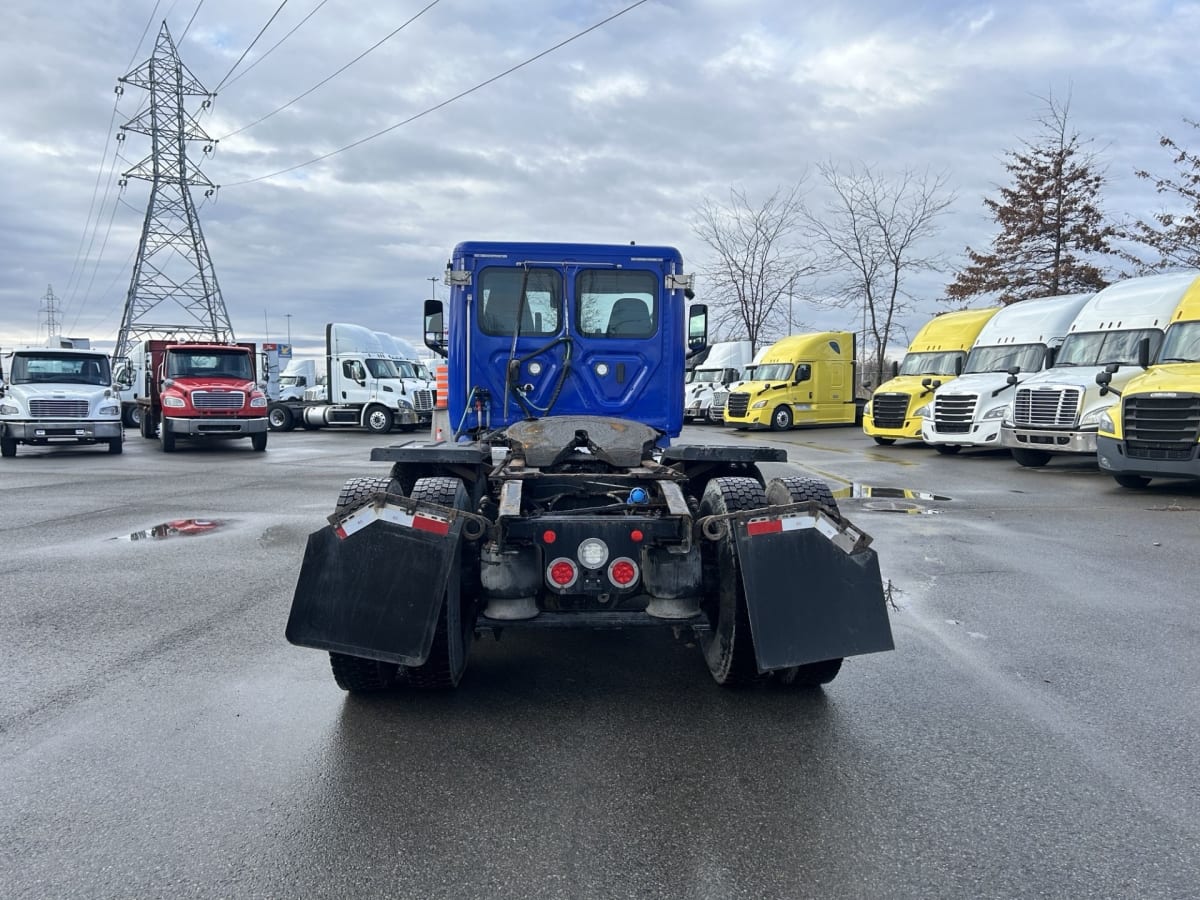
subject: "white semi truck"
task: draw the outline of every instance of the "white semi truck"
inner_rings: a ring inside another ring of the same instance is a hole
[[[965,448],[996,448],[1000,446],[1001,422],[1007,408],[1013,401],[1015,386],[1034,374],[1052,366],[1056,355],[1078,314],[1094,294],[1074,294],[1021,301],[1002,308],[985,324],[968,356],[961,376],[935,390],[929,403],[913,414],[922,417],[922,439],[941,454],[954,454]]]
[[[428,426],[432,419],[433,393],[429,388],[417,389],[413,381],[404,379],[391,354],[383,345],[377,333],[358,325],[346,323],[328,323],[326,329],[325,384],[307,387],[301,400],[276,400],[269,405],[268,417],[271,430],[288,431],[299,425],[310,430],[328,426],[361,427],[378,434],[388,433],[395,427],[407,432],[423,425]]]
[[[742,379],[744,369],[754,356],[752,342],[744,340],[713,343],[703,361],[694,366],[692,377],[685,389],[684,421],[721,422],[719,411],[714,408],[714,399],[718,393],[727,394],[730,385]]]
[[[1117,394],[1102,395],[1095,376],[1111,365],[1121,367],[1112,378],[1112,387],[1120,389],[1140,370],[1139,359],[1144,355],[1154,359],[1173,314],[1197,278],[1195,271],[1127,279],[1106,287],[1088,301],[1074,320],[1052,367],[1029,377],[1016,387],[1014,399],[1001,423],[1001,444],[1010,448],[1017,463],[1026,467],[1044,467],[1055,454],[1096,454],[1100,420],[1117,401]]]
[[[120,399],[114,386],[108,357],[102,351],[59,346],[57,340],[54,346],[16,348],[5,353],[0,364],[0,457],[16,457],[18,445],[47,446],[105,444],[110,454],[122,454],[123,440]]]

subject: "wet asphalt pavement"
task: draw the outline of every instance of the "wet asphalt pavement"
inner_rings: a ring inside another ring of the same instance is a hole
[[[896,652],[853,658],[823,692],[716,687],[687,636],[666,631],[518,634],[476,642],[465,682],[454,694],[351,699],[335,687],[324,653],[289,646],[282,635],[307,533],[322,526],[344,478],[387,471],[367,458],[380,439],[360,433],[273,433],[266,455],[238,443],[166,454],[131,433],[125,453],[29,450],[0,463],[0,848],[0,896],[15,898],[217,897],[608,898],[928,897],[1179,898],[1200,894],[1200,624],[1200,488],[1159,482],[1143,493],[1120,489],[1089,460],[1056,460],[1044,470],[1024,470],[996,453],[941,457],[917,443],[878,448],[853,427],[756,436],[703,426],[685,431],[690,442],[775,443],[842,493],[841,510],[874,537],[884,575],[893,585]],[[217,523],[199,533],[131,540],[129,536],[186,518]]]

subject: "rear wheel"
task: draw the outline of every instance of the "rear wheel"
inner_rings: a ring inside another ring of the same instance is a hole
[[[144,439],[153,439],[156,437],[155,422],[154,418],[139,408],[139,430]]]
[[[266,450],[268,441],[268,432],[262,432],[251,434],[251,442],[253,451],[258,452],[262,452]]]
[[[785,431],[791,429],[793,422],[793,416],[790,407],[782,404],[773,411],[771,421],[771,430],[776,431]]]
[[[896,443],[896,439],[877,436],[873,437],[875,443],[882,446],[889,446]]]
[[[1146,487],[1151,483],[1151,478],[1138,475],[1123,474],[1112,476],[1119,486],[1130,489],[1141,489]]]
[[[462,565],[456,553],[451,569],[429,656],[423,665],[407,667],[408,682],[416,687],[430,689],[447,689],[457,687],[466,669],[474,627],[474,605],[462,590]],[[416,481],[409,495],[413,500],[422,500],[461,510],[468,510],[469,498],[462,479],[449,477],[425,477]]]
[[[0,438],[0,457],[7,458],[15,457],[17,453],[17,440],[10,438]]]
[[[124,425],[129,428],[138,428],[140,424],[141,418],[140,408],[135,404],[130,404],[123,409],[122,416]]]
[[[169,431],[166,422],[165,416],[161,416],[159,423],[159,436],[161,448],[164,453],[174,452],[176,443],[175,435]]]
[[[281,431],[291,431],[295,426],[295,418],[290,408],[284,405],[276,404],[270,407],[268,414],[268,422],[270,430]]]
[[[732,527],[726,527],[719,540],[703,542],[704,585],[705,591],[704,609],[709,621],[709,630],[701,634],[700,643],[707,665],[715,681],[724,686],[746,685],[764,681],[769,676],[758,672],[755,650]],[[744,477],[717,477],[709,482],[700,501],[699,516],[721,515],[766,506],[767,499],[762,487],[755,479]]]
[[[344,483],[337,500],[334,515],[340,516],[353,511],[364,505],[377,494],[390,492],[395,493],[402,493],[398,486],[393,486],[391,478],[366,477],[356,477],[348,480]]]
[[[401,681],[401,667],[397,664],[362,658],[334,652],[330,652],[330,663],[335,681],[340,688],[351,693],[373,693],[388,690],[397,686]]]
[[[1021,448],[1011,448],[1011,454],[1016,462],[1023,467],[1029,467],[1036,468],[1044,466],[1050,461],[1052,454],[1046,451],[1025,449]]]
[[[939,454],[946,455],[954,455],[960,452],[962,448],[961,445],[934,444],[934,448]]]

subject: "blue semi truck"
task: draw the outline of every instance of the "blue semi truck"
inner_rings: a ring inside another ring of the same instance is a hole
[[[450,300],[425,302],[425,343],[447,360],[449,432],[442,441],[412,441],[372,450],[370,460],[391,465],[386,475],[355,478],[345,483],[327,526],[310,535],[286,631],[292,643],[328,651],[337,685],[356,694],[401,686],[445,688],[459,685],[474,635],[514,628],[621,628],[662,625],[693,630],[713,678],[724,686],[766,681],[814,687],[832,680],[846,656],[892,649],[893,643],[876,555],[867,536],[841,516],[828,487],[820,480],[791,475],[767,479],[759,465],[787,460],[784,450],[763,447],[689,446],[670,443],[682,430],[685,360],[707,346],[707,309],[695,297],[679,251],[665,246],[468,242],[455,247],[446,274]]]

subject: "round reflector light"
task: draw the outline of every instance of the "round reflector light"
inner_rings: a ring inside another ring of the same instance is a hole
[[[630,532],[630,537],[633,542],[641,542],[644,538],[643,532],[639,529],[635,529]]]
[[[590,538],[583,541],[578,547],[578,559],[583,566],[593,570],[600,569],[608,559],[609,553],[607,545],[601,540],[597,538]]]
[[[574,563],[564,558],[560,558],[552,562],[548,568],[549,579],[555,585],[561,588],[570,587],[577,579],[578,571]]]
[[[617,558],[609,567],[608,573],[611,581],[619,587],[625,587],[633,583],[638,578],[638,569],[633,560],[626,558]]]
[[[555,541],[557,536],[555,531],[548,529],[543,534],[543,541],[547,544],[553,544]]]

